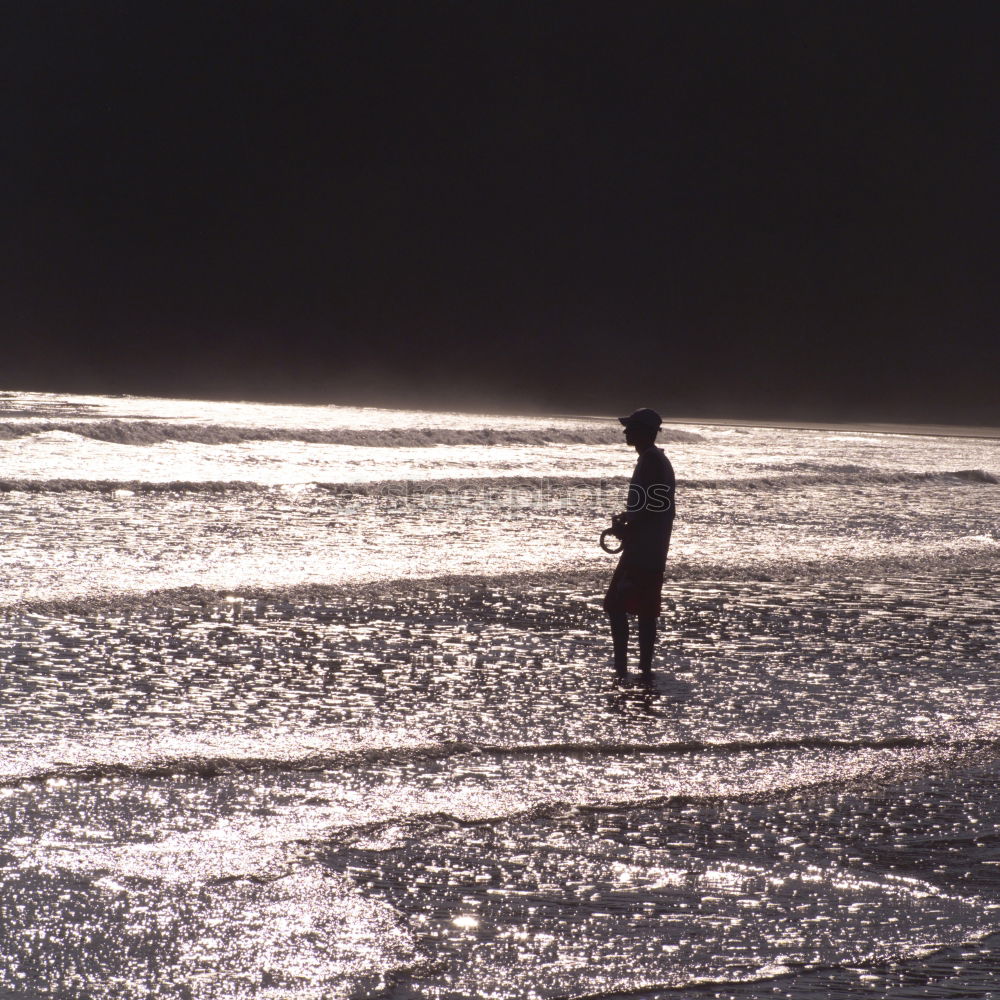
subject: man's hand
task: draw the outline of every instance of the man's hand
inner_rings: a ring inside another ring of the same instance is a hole
[[[617,514],[613,514],[611,519],[612,523],[611,534],[618,538],[623,539],[630,525],[630,513],[626,511]]]

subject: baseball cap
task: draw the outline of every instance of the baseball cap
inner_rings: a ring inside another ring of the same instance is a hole
[[[628,416],[623,416],[618,418],[621,424],[626,426],[630,425],[635,425],[652,430],[658,430],[662,423],[660,415],[655,411],[649,408],[641,408],[636,410]]]

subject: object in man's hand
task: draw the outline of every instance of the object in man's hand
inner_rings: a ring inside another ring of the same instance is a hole
[[[599,543],[601,548],[606,552],[610,554],[615,554],[621,551],[623,547],[623,540],[627,524],[621,514],[612,515],[612,526],[601,532]],[[607,540],[609,536],[619,539],[619,545],[613,548],[609,546]]]

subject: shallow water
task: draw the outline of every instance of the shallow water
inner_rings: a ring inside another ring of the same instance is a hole
[[[77,435],[78,475],[65,479],[74,434],[45,430],[9,439],[19,487],[8,493],[0,650],[0,894],[0,989],[15,997],[538,997],[607,995],[716,997],[991,996],[1000,979],[995,933],[1000,927],[1000,807],[994,794],[1000,749],[996,603],[1000,446],[992,442],[762,429],[694,428],[700,439],[667,443],[681,485],[654,685],[613,685],[600,600],[612,562],[593,542],[623,492],[630,461],[624,448],[553,440],[531,445],[560,475],[517,443],[490,446],[494,459],[528,471],[520,482],[491,478],[480,445],[442,445],[439,476],[416,476],[407,451],[391,488],[353,480],[338,448],[362,468],[372,445],[308,444],[341,478],[305,479],[299,446],[289,441],[284,487],[252,474],[253,442],[244,443],[237,485],[219,486],[235,459],[228,450],[203,481],[141,477],[171,464],[154,450],[231,448],[169,438],[184,426],[290,428],[454,431],[490,426],[484,417],[31,396],[6,398],[11,421],[86,419],[126,439],[109,421],[154,420],[167,429],[159,444],[112,444]],[[563,423],[526,418],[509,426],[541,442]]]

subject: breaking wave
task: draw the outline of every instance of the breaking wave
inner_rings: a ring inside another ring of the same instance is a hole
[[[38,421],[0,422],[0,440],[57,432],[109,443],[142,446],[173,442],[225,445],[267,441],[281,441],[362,447],[429,447],[438,445],[535,446],[556,444],[621,445],[621,427],[609,423],[590,426],[513,428],[474,427],[470,428],[380,428],[376,429],[334,428],[329,429],[253,427],[109,420],[62,422]],[[658,440],[668,442],[698,442],[705,439],[698,433],[672,428],[663,428]]]
[[[684,486],[688,488],[701,489],[735,488],[749,490],[769,490],[801,485],[885,485],[930,482],[951,483],[1000,484],[1000,478],[982,469],[944,470],[917,472],[902,470],[886,470],[849,465],[825,467],[825,471],[814,474],[793,473],[781,476],[760,476],[744,479],[714,479],[685,481]]]
[[[451,742],[345,748],[335,747],[327,751],[310,750],[299,756],[204,755],[154,756],[144,759],[96,759],[73,762],[48,761],[21,769],[8,762],[0,776],[0,788],[56,780],[97,780],[113,777],[147,778],[184,776],[210,778],[226,775],[263,772],[312,772],[380,764],[399,764],[473,756],[481,758],[527,759],[554,755],[611,758],[698,756],[723,757],[743,754],[824,751],[839,753],[909,750],[968,755],[992,751],[1000,747],[1000,735],[980,735],[948,740],[911,736],[851,740],[806,736],[755,740],[747,739],[719,742],[691,740],[661,743],[609,743],[561,742],[530,744],[494,745],[455,741]]]
[[[73,615],[146,613],[152,608],[166,608],[231,613],[235,603],[291,605],[337,602],[347,599],[399,600],[435,592],[450,596],[498,589],[514,594],[537,588],[601,595],[606,588],[608,572],[606,565],[490,574],[455,573],[362,581],[270,585],[250,581],[224,590],[200,585],[138,590],[102,590],[82,595],[59,597],[19,597],[0,604],[0,614]],[[987,589],[1000,566],[1000,540],[989,536],[968,536],[941,550],[897,555],[846,556],[834,558],[739,557],[738,561],[670,556],[665,577],[669,586],[705,581],[720,582],[786,584],[799,588],[806,582],[825,583],[832,579],[877,580],[955,574],[966,578],[980,574]]]
[[[266,488],[254,482],[238,481],[161,481],[89,480],[64,478],[49,480],[17,479],[0,479],[0,493],[19,493],[42,494],[81,493],[118,494],[128,493],[143,494],[198,493],[210,494],[225,493],[245,493],[256,492]]]
[[[215,481],[161,481],[61,479],[0,479],[0,493],[20,492],[33,494],[83,492],[110,494],[125,492],[139,494],[199,493],[214,494],[317,489],[340,495],[404,497],[475,491],[488,494],[515,491],[537,491],[626,489],[629,479],[623,476],[595,477],[554,476],[542,477],[512,475],[352,482],[316,482],[267,485],[245,480]],[[778,491],[792,487],[904,485],[910,483],[938,483],[944,485],[998,485],[1000,478],[982,469],[918,472],[869,469],[855,466],[833,467],[822,473],[716,479],[678,480],[678,490]]]
[[[933,482],[945,484],[999,484],[1000,479],[988,472],[979,469],[927,472],[917,472],[869,469],[855,466],[841,467],[835,466],[823,473],[810,475],[798,473],[782,476],[748,477],[717,479],[678,479],[677,490],[735,490],[739,491],[780,490],[795,486],[850,485],[862,486]],[[311,483],[316,488],[342,494],[407,495],[468,490],[533,490],[626,488],[629,482],[626,476],[591,477],[555,476],[549,477],[510,476],[506,477],[463,477],[420,480],[388,480],[359,483]]]

